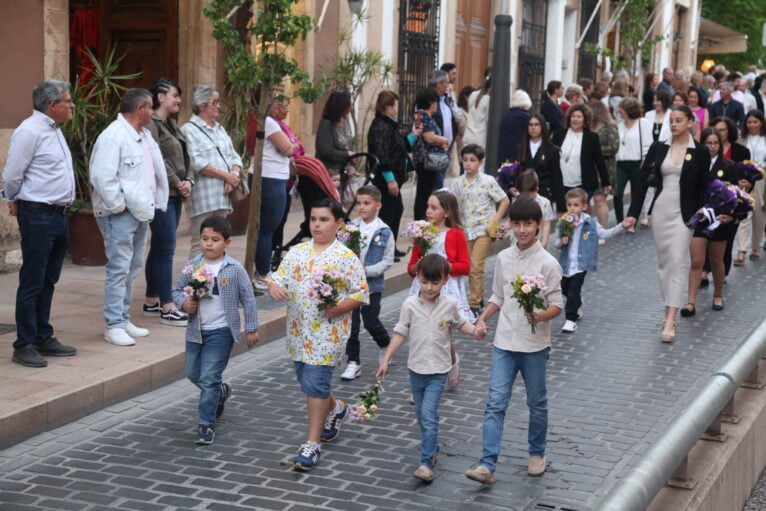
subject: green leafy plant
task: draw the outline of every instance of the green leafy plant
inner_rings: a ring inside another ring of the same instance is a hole
[[[299,40],[304,40],[313,25],[312,17],[305,15],[294,15],[293,10],[300,0],[213,0],[203,10],[204,15],[210,20],[213,27],[213,36],[222,43],[226,51],[225,65],[227,85],[241,94],[251,91],[260,86],[260,102],[257,108],[261,126],[265,126],[265,118],[276,98],[278,90],[290,82],[295,90],[295,94],[308,103],[314,102],[323,92],[322,84],[314,85],[306,72],[301,69],[297,61],[288,54]],[[254,169],[250,200],[250,215],[248,223],[245,262],[248,272],[252,274],[255,248],[259,227],[259,216],[261,196],[261,168],[263,156],[263,144],[259,142],[254,158]],[[253,21],[244,38],[231,22],[230,14],[251,5],[255,11]]]
[[[365,105],[357,104],[365,88],[370,84],[376,84],[375,89],[371,91],[368,97],[375,98],[379,90],[389,84],[393,69],[392,65],[381,52],[374,50],[362,50],[354,46],[352,31],[342,30],[339,34],[339,51],[334,65],[325,78],[333,88],[343,88],[350,92],[353,105],[357,105],[362,113],[361,124],[352,110],[351,121],[355,135],[355,148],[359,151],[363,151],[366,140],[364,129],[368,124],[367,120],[374,111],[374,99]],[[363,8],[352,12],[352,29],[365,24],[369,21],[369,15]]]
[[[700,59],[711,58],[717,63],[725,65],[730,70],[746,71],[748,65],[752,64],[762,68],[766,65],[766,47],[761,44],[763,27],[766,22],[766,11],[762,0],[728,0],[724,2],[702,1],[702,16],[715,22],[747,35],[748,39],[746,52],[727,54],[706,54],[703,40],[698,51]]]
[[[115,56],[115,48],[106,51],[102,61],[87,49],[88,57],[93,65],[92,75],[83,83],[78,75],[72,87],[71,96],[74,107],[72,119],[61,127],[72,154],[76,187],[76,199],[71,210],[89,209],[91,205],[91,191],[88,174],[89,158],[98,136],[116,117],[119,110],[120,95],[128,88],[123,84],[139,77],[141,73],[127,74],[117,74],[118,65],[124,56]]]

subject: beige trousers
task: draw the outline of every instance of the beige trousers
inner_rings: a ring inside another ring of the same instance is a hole
[[[491,249],[492,240],[489,236],[483,235],[474,240],[468,240],[468,246],[471,266],[469,276],[469,295],[468,300],[470,308],[479,308],[483,299],[484,283],[485,263]]]

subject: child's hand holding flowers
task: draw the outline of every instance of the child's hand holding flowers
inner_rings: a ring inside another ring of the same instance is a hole
[[[502,239],[508,236],[509,231],[508,224],[502,225],[495,221],[494,221],[488,225],[486,229],[487,230],[487,234],[493,241],[496,240]]]
[[[373,420],[378,412],[378,407],[380,400],[380,395],[383,391],[380,379],[367,391],[361,394],[360,403],[349,405],[350,419],[354,422],[367,422]]]
[[[409,223],[405,228],[404,235],[413,242],[414,245],[419,246],[421,250],[421,254],[424,254],[431,246],[438,235],[439,232],[436,226],[429,222],[424,220],[416,220]]]
[[[561,238],[561,242],[565,245],[568,243],[568,240],[572,235],[578,222],[579,218],[568,210],[558,221],[558,228]],[[566,242],[564,241],[565,237],[567,240]]]
[[[512,296],[519,302],[519,307],[523,309],[530,325],[532,333],[536,333],[536,326],[539,320],[534,311],[536,309],[545,309],[545,303],[541,294],[547,289],[543,274],[536,275],[517,275],[512,285],[514,291]]]
[[[337,233],[336,237],[358,256],[360,256],[362,250],[366,245],[365,238],[358,226],[351,224],[343,224]]]
[[[308,292],[309,297],[319,302],[317,306],[319,310],[326,311],[330,314],[334,311],[330,310],[339,306],[342,291],[348,287],[341,271],[331,265],[315,270],[312,275]]]

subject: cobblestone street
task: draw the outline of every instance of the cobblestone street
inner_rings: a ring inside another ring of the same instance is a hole
[[[548,472],[538,479],[526,476],[526,409],[521,378],[517,382],[507,420],[495,486],[486,489],[464,478],[463,471],[477,461],[481,450],[481,427],[491,355],[491,335],[482,343],[460,336],[462,381],[458,390],[444,393],[440,436],[441,456],[434,483],[426,486],[410,476],[418,460],[419,435],[409,396],[405,345],[386,381],[379,417],[369,425],[345,424],[339,441],[324,446],[320,466],[307,475],[291,472],[289,463],[304,438],[305,405],[281,339],[233,359],[224,377],[234,385],[234,393],[218,426],[213,446],[195,447],[197,390],[184,380],[111,407],[0,452],[0,510],[192,509],[217,511],[262,509],[411,510],[560,509],[590,511],[698,389],[762,318],[766,297],[766,277],[759,262],[733,269],[725,290],[726,310],[711,312],[712,289],[700,291],[697,317],[679,320],[677,341],[672,346],[659,343],[662,312],[650,231],[640,229],[637,235],[623,235],[602,246],[599,271],[588,275],[584,288],[585,314],[575,335],[558,334],[563,319],[557,318],[549,367],[549,403]],[[335,395],[350,400],[374,381],[375,344],[365,334],[362,338],[363,377],[343,384],[335,374]],[[393,327],[406,290],[384,298],[382,318],[387,327]]]

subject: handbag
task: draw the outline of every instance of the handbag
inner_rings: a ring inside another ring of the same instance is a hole
[[[237,186],[233,190],[229,192],[229,198],[234,202],[238,202],[243,200],[248,197],[250,190],[245,179],[244,180],[240,174],[240,180]],[[191,123],[201,131],[214,145],[218,153],[226,165],[228,172],[231,172],[229,165],[221,150],[209,134],[200,126],[195,123]]]
[[[443,172],[449,167],[450,161],[450,157],[448,153],[440,151],[436,152],[427,152],[424,161],[424,169],[431,172]]]

